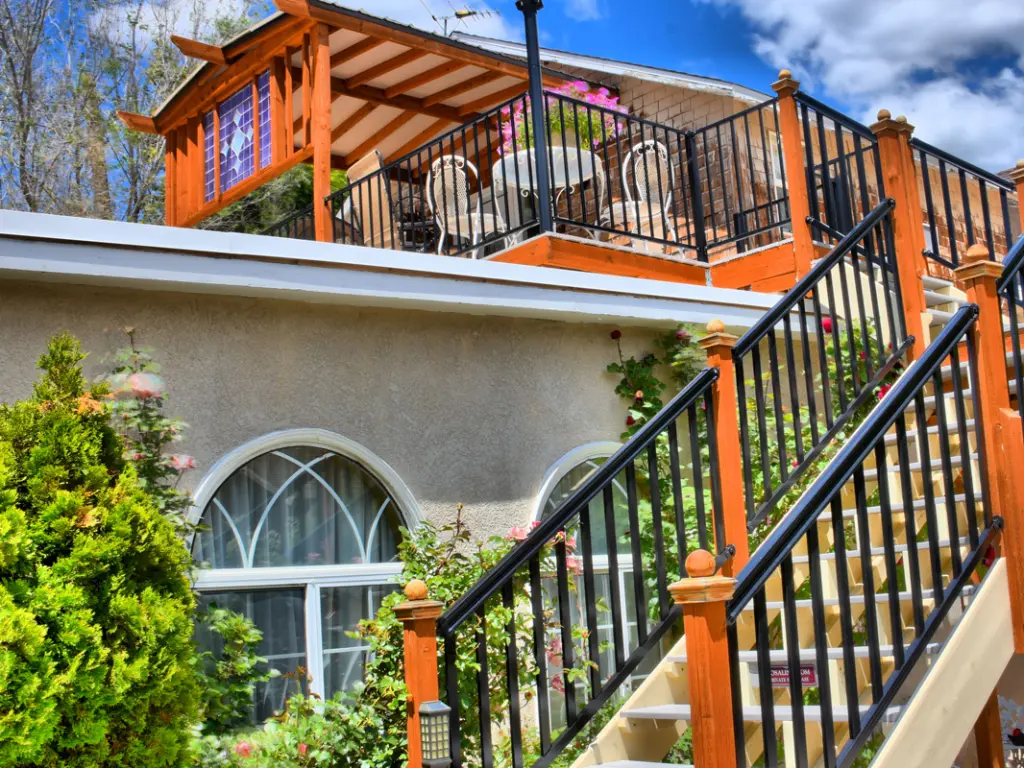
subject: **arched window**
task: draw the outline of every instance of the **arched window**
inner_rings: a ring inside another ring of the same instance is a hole
[[[599,495],[589,503],[592,549],[595,573],[595,591],[599,604],[609,605],[612,600],[618,601],[623,622],[621,641],[630,649],[638,647],[637,616],[632,580],[634,567],[630,547],[630,528],[627,492],[624,473],[613,481],[612,491],[618,580],[613,585],[609,569],[609,548],[603,496]],[[542,520],[554,513],[621,445],[611,442],[599,442],[581,446],[564,455],[548,472],[537,497],[534,520]],[[609,610],[599,610],[597,631],[602,653],[601,668],[607,671],[614,668],[614,628]],[[564,727],[567,721],[563,696],[555,688],[549,691],[552,729]],[[653,670],[660,658],[659,654],[650,654],[631,677],[630,686],[635,687]],[[571,607],[573,623],[583,621],[575,601]],[[585,701],[585,690],[581,683],[577,691],[577,701]],[[551,600],[555,599],[554,582],[550,582]],[[557,669],[549,669],[549,675],[557,675]],[[559,642],[556,632],[551,638]]]
[[[401,569],[396,559],[401,527],[416,522],[415,502],[391,468],[367,450],[343,438],[318,430],[295,430],[271,434],[233,452],[217,463],[196,490],[193,517],[201,525],[192,542],[193,559],[201,565],[196,582],[202,607],[214,604],[249,615],[264,635],[258,651],[280,675],[258,687],[253,716],[260,721],[281,710],[287,698],[304,685],[304,669],[312,692],[327,697],[348,689],[361,679],[366,648],[347,635],[361,620],[375,615],[383,596],[394,589],[394,577]],[[198,643],[213,650],[214,638],[201,628]]]

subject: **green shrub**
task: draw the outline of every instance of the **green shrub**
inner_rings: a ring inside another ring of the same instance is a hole
[[[0,765],[41,766],[69,768],[179,766],[186,757],[190,729],[198,708],[192,637],[193,598],[187,574],[191,562],[174,529],[140,485],[135,468],[123,462],[123,444],[110,423],[105,384],[88,390],[79,365],[84,357],[76,341],[64,333],[54,338],[39,364],[44,374],[29,399],[0,409]]]

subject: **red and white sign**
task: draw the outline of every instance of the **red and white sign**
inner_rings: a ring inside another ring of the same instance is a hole
[[[787,665],[772,665],[770,669],[771,673],[772,688],[788,688],[790,684],[790,667]],[[818,686],[816,668],[813,663],[799,665],[801,684],[805,688]]]

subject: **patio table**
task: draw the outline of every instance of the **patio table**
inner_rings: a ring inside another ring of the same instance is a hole
[[[590,182],[596,183],[597,205],[592,218],[596,221],[598,212],[603,210],[605,187],[605,172],[600,158],[592,151],[569,146],[550,146],[550,184],[554,198],[553,203],[556,210],[560,198],[571,193],[578,193],[583,184]],[[493,165],[491,179],[494,192],[494,208],[505,217],[504,189],[508,189],[510,199],[516,190],[523,199],[530,199],[531,211],[535,210],[536,186],[536,169],[535,148],[511,152]],[[508,220],[509,228],[514,229],[522,224],[519,215],[519,206],[514,200],[508,199]]]

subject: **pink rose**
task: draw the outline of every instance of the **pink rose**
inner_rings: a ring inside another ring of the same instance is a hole
[[[565,687],[563,678],[561,674],[560,674],[553,677],[551,683],[552,688],[560,693],[564,694]]]
[[[160,397],[165,393],[166,387],[161,377],[155,374],[142,372],[133,374],[128,377],[127,384],[134,396],[140,399]]]
[[[509,540],[522,541],[526,539],[528,535],[527,529],[521,526],[512,526],[507,537]]]
[[[300,743],[298,746],[298,753],[301,755],[305,755],[308,750],[308,746],[304,743]]]
[[[549,663],[555,666],[562,666],[562,646],[561,641],[557,636],[551,640],[546,649],[546,656]]]
[[[567,536],[565,543],[567,549],[571,551],[576,549],[576,539],[572,536]]]
[[[169,462],[172,468],[180,472],[191,469],[195,469],[196,465],[194,457],[182,454],[176,454],[169,457]]]
[[[246,740],[241,740],[235,745],[234,750],[237,755],[247,758],[252,756],[252,744]]]
[[[582,558],[575,555],[568,555],[566,558],[566,562],[568,569],[578,576],[582,574],[584,569]]]
[[[541,522],[542,521],[536,520],[535,520],[530,523],[529,530],[531,531],[535,529],[540,526]]]

